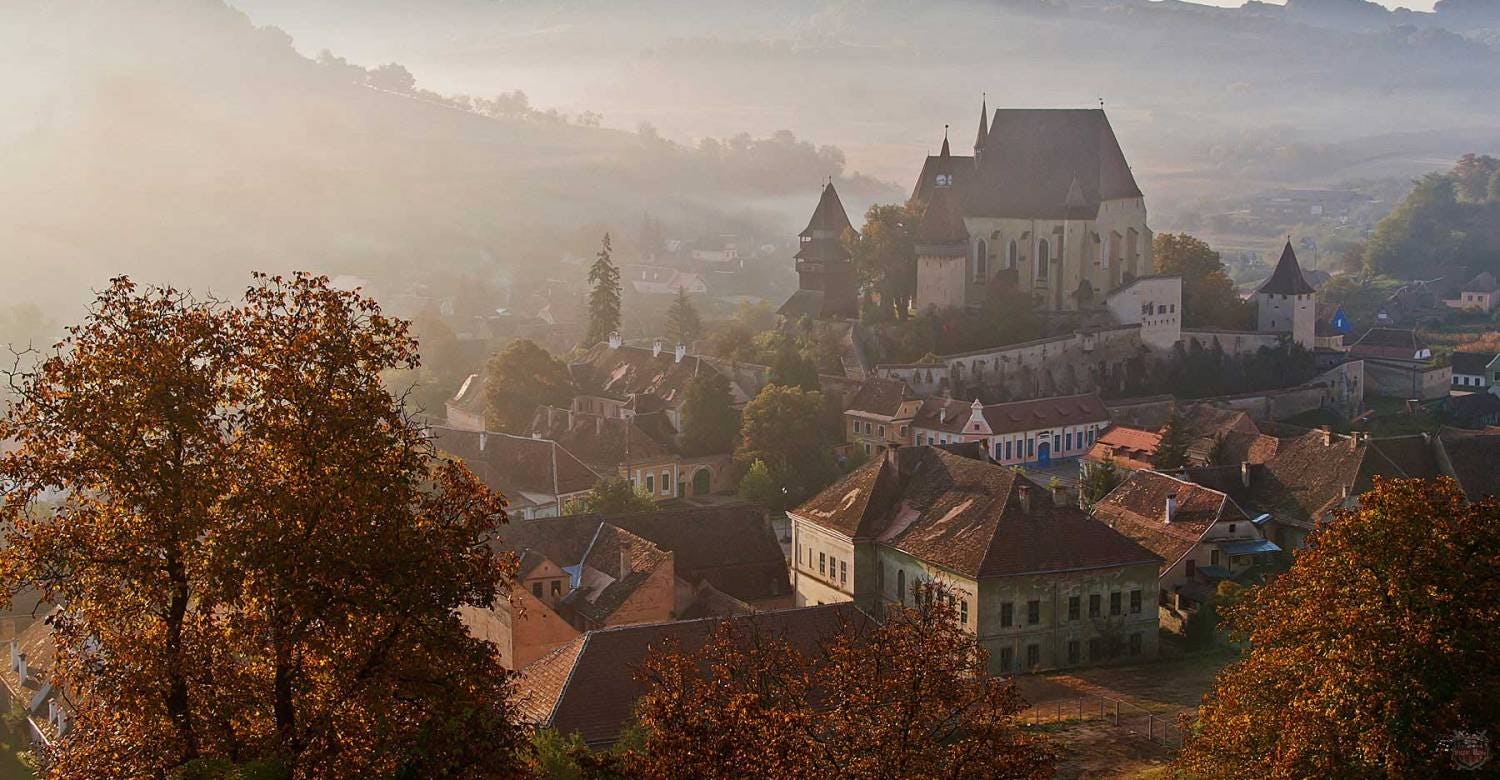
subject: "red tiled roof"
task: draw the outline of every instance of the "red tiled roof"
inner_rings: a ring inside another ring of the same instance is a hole
[[[676,408],[685,400],[686,386],[697,373],[717,370],[706,360],[690,354],[677,363],[673,346],[665,345],[659,354],[653,355],[653,349],[624,345],[613,349],[607,344],[598,344],[589,350],[580,361],[568,366],[579,393],[624,401],[640,395],[653,395],[664,408]],[[739,401],[747,400],[735,385],[731,380],[731,390]]]
[[[521,502],[523,493],[541,494],[549,497],[587,491],[599,480],[599,475],[566,449],[551,440],[491,432],[478,432],[435,426],[430,429],[437,448],[461,460],[489,487],[504,494],[513,502]]]
[[[1088,461],[1101,462],[1111,457],[1115,464],[1122,468],[1133,470],[1150,469],[1160,438],[1160,434],[1150,431],[1116,425],[1108,428],[1100,435],[1085,457]]]
[[[1153,471],[1138,471],[1130,476],[1113,491],[1095,504],[1092,509],[1095,518],[1134,540],[1162,558],[1160,571],[1164,573],[1196,545],[1211,526],[1223,517],[1250,520],[1224,493]],[[1165,519],[1168,495],[1176,496],[1177,507],[1170,523]]]
[[[1115,567],[1155,561],[1154,555],[1128,539],[1091,520],[1074,506],[1055,506],[1048,491],[1012,470],[931,447],[904,447],[864,467],[794,511],[802,519],[860,538],[873,539],[924,560],[971,577],[1009,576],[1029,573]]]
[[[1500,496],[1500,435],[1500,427],[1474,431],[1451,428],[1443,428],[1439,433],[1439,440],[1460,486],[1472,501],[1487,496]]]
[[[698,649],[721,620],[752,621],[758,631],[782,638],[802,652],[814,652],[819,642],[842,631],[859,631],[866,617],[850,603],[758,613],[751,615],[623,626],[592,631],[523,669],[518,684],[518,697],[527,713],[546,711],[546,719],[538,721],[564,734],[578,733],[591,748],[613,744],[629,720],[645,687],[634,676],[649,652],[671,648],[690,652]]]
[[[997,434],[1012,433],[1040,429],[1101,422],[1109,419],[1108,411],[1097,393],[1084,394],[989,405],[984,407],[984,417],[992,431]]]
[[[666,420],[657,414],[639,415],[629,418],[614,418],[548,407],[539,407],[528,432],[555,441],[585,461],[592,469],[601,473],[612,474],[625,464],[670,459],[672,451],[643,427],[637,417],[645,417],[658,426]],[[658,435],[662,435],[662,429],[658,428]]]
[[[846,411],[867,413],[892,418],[898,414],[903,401],[914,400],[916,396],[903,380],[878,378],[866,379],[846,405]]]

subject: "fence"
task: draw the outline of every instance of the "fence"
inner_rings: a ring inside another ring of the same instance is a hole
[[[1022,714],[1022,722],[1034,725],[1072,721],[1102,720],[1169,749],[1182,748],[1183,741],[1181,729],[1173,722],[1174,717],[1154,713],[1125,701],[1091,694],[1080,694],[1076,696],[1061,698],[1034,706]]]

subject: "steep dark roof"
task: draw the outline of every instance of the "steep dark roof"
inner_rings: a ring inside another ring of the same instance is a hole
[[[660,412],[640,414],[627,418],[613,418],[544,406],[537,409],[529,432],[557,442],[584,461],[593,469],[601,473],[613,473],[620,466],[627,463],[669,458],[673,451],[657,437],[669,434],[658,427],[664,423],[670,428],[670,424]],[[653,433],[642,427],[641,422],[648,422],[659,429]]]
[[[1304,277],[1290,241],[1285,244],[1283,252],[1271,276],[1255,291],[1258,294],[1304,295],[1316,292]]]
[[[1109,419],[1109,412],[1097,393],[1084,394],[989,405],[983,407],[984,418],[994,434],[1000,434],[1097,422]]]
[[[1317,430],[1281,438],[1275,456],[1265,463],[1252,482],[1246,501],[1257,511],[1269,512],[1280,522],[1307,528],[1328,512],[1338,507],[1348,495],[1356,495],[1368,489],[1374,476],[1430,476],[1426,473],[1409,474],[1404,467],[1426,471],[1428,467],[1423,459],[1410,453],[1405,443],[1351,438]],[[1381,446],[1388,446],[1396,457],[1388,456]]]
[[[566,566],[582,560],[601,523],[611,525],[629,532],[672,554],[675,576],[691,583],[706,581],[727,594],[743,601],[760,601],[790,594],[785,554],[760,509],[749,504],[707,508],[694,508],[616,515],[574,515],[525,521],[514,521],[497,529],[501,547],[520,552],[531,548]]]
[[[904,447],[864,467],[794,511],[805,520],[859,538],[870,538],[927,562],[976,578],[1117,567],[1158,561],[1153,553],[1083,514],[1074,506],[1055,504],[1048,490],[1012,470],[931,447]]]
[[[1356,357],[1381,357],[1395,359],[1412,360],[1417,352],[1426,346],[1425,342],[1420,338],[1414,329],[1404,329],[1375,327],[1370,329],[1350,347],[1350,354]]]
[[[1477,375],[1484,375],[1487,365],[1496,358],[1496,353],[1460,352],[1454,352],[1452,356],[1452,366],[1454,374]]]
[[[782,306],[778,309],[777,314],[789,320],[796,321],[805,316],[811,319],[821,319],[823,311],[825,297],[823,291],[817,290],[799,289],[792,294]]]
[[[873,377],[863,382],[852,398],[846,404],[845,412],[862,412],[892,418],[898,414],[903,401],[913,400],[917,397],[902,380]]]
[[[843,205],[831,180],[825,185],[815,210],[807,226],[798,236],[813,237],[816,231],[826,231],[836,238],[841,236],[845,230],[853,228]]]
[[[663,408],[675,408],[684,401],[687,384],[699,373],[716,371],[712,364],[698,356],[687,355],[677,363],[674,347],[664,346],[658,355],[649,348],[622,345],[616,349],[602,343],[594,346],[577,362],[569,365],[569,370],[579,393],[625,401],[639,395],[655,395]],[[749,400],[731,378],[731,391],[738,401]]]
[[[515,504],[526,500],[524,494],[551,496],[587,491],[598,481],[599,475],[564,447],[551,440],[498,433],[478,432],[435,426],[430,429],[437,447],[461,460],[489,487],[504,494]]]
[[[987,100],[982,100],[980,119],[974,145],[976,152],[982,149],[987,145],[988,131],[988,117]]]
[[[960,191],[964,216],[1062,219],[1095,217],[1101,201],[1142,197],[1105,113],[1098,109],[997,109],[989,126],[979,166],[961,164],[969,157],[949,157],[954,168],[969,167],[971,175],[955,175],[954,186]],[[936,173],[947,172],[930,157],[914,193],[923,200],[929,200]],[[1072,210],[1068,206],[1068,192],[1076,178],[1082,195],[1082,205]]]
[[[1480,293],[1489,292],[1495,292],[1500,286],[1494,275],[1489,272],[1482,272],[1476,276],[1463,286],[1462,292],[1476,292]]]
[[[916,229],[914,239],[918,245],[961,245],[967,242],[968,236],[954,187],[934,187],[922,218]],[[956,252],[961,255],[967,252],[962,246],[957,246]]]
[[[612,744],[632,717],[635,703],[645,691],[634,675],[650,652],[663,650],[696,651],[723,620],[742,621],[760,634],[783,639],[797,650],[812,654],[821,642],[844,631],[859,632],[868,618],[850,603],[846,603],[758,613],[751,615],[623,626],[591,631],[524,668],[518,681],[517,700],[528,720],[551,727],[563,734],[578,733],[591,748]]]
[[[1440,440],[1455,477],[1466,496],[1473,500],[1488,496],[1500,496],[1500,468],[1496,465],[1500,460],[1500,428],[1491,428],[1480,431],[1472,431],[1445,427],[1439,433]]]

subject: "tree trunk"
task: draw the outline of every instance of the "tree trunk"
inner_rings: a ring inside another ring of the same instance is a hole
[[[183,666],[183,625],[189,601],[189,590],[186,571],[177,550],[169,550],[166,564],[171,588],[171,593],[167,618],[166,648],[168,657],[168,690],[165,704],[170,718],[176,728],[183,745],[183,762],[193,760],[199,756],[199,747],[192,719],[189,692]]]

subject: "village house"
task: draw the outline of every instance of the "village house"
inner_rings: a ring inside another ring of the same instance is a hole
[[[1494,353],[1464,352],[1455,352],[1451,354],[1452,388],[1480,391],[1491,390],[1500,376],[1500,354]]]
[[[437,448],[459,459],[491,489],[504,495],[509,503],[508,510],[513,518],[528,519],[561,515],[569,503],[582,499],[601,478],[601,474],[592,469],[558,442],[549,439],[492,432],[467,430],[443,426],[434,426],[429,429]]]
[[[1500,300],[1500,285],[1493,274],[1483,271],[1461,287],[1458,298],[1443,301],[1452,308],[1476,310],[1486,313],[1493,312]]]
[[[1350,359],[1363,360],[1369,391],[1375,394],[1399,398],[1434,399],[1447,395],[1452,385],[1452,366],[1435,364],[1431,349],[1414,330],[1379,327],[1368,329],[1349,349]]]
[[[1109,425],[1109,414],[1096,392],[1087,394],[986,405],[976,400],[966,403],[952,398],[930,398],[923,402],[911,426],[911,445],[922,445],[979,442],[995,461],[1003,465],[1048,465],[1054,459],[1079,457],[1089,450],[1102,430]]]
[[[717,370],[709,360],[688,354],[686,347],[680,344],[669,351],[659,338],[648,348],[625,345],[617,334],[612,334],[607,343],[597,344],[586,352],[580,360],[567,366],[577,391],[571,406],[573,412],[617,418],[662,411],[674,430],[682,430],[681,408],[686,398],[687,385],[696,375]],[[732,400],[736,404],[744,404],[752,397],[729,375]]]
[[[1174,410],[1178,413],[1179,422],[1190,438],[1185,465],[1190,467],[1263,462],[1275,454],[1277,438],[1262,433],[1252,418],[1244,411],[1216,406],[1208,403],[1182,404],[1170,401],[1161,405],[1143,404],[1128,411],[1111,412],[1116,415],[1125,415],[1129,424],[1115,424],[1102,433],[1098,441],[1084,456],[1084,461],[1098,463],[1111,460],[1120,468],[1135,470],[1150,468],[1166,425],[1167,416]]]
[[[848,443],[865,455],[878,455],[888,449],[912,443],[911,426],[923,402],[903,381],[878,378],[866,379],[846,404],[844,413]]]
[[[889,604],[908,603],[918,582],[940,582],[951,588],[961,623],[990,654],[990,671],[1007,674],[1155,656],[1157,645],[1158,556],[1133,541],[1084,515],[1059,489],[1055,494],[1011,469],[936,447],[915,446],[891,450],[788,513],[793,535],[792,580],[797,606],[849,602],[876,616]]]
[[[554,441],[575,453],[596,473],[625,479],[641,492],[657,501],[666,501],[694,493],[694,487],[702,488],[701,493],[712,492],[715,467],[710,464],[694,464],[689,468],[675,449],[676,432],[662,411],[618,417],[579,413],[567,408],[539,407],[528,430],[529,435]],[[727,471],[726,464],[718,464],[718,472]],[[695,476],[699,480],[696,486],[691,481]]]
[[[48,673],[56,658],[56,648],[49,614],[33,621],[9,642],[9,663],[0,680],[12,704],[11,711],[22,713],[31,744],[46,748],[70,730],[73,712],[66,696],[48,680]],[[26,747],[13,744],[12,749]]]
[[[460,611],[473,634],[495,644],[505,668],[519,669],[584,632],[605,627],[791,606],[792,599],[783,550],[759,508],[741,505],[607,516],[579,515],[507,523],[497,529],[499,547],[516,555],[519,563],[514,589],[488,609],[466,608]]]
[[[699,649],[722,620],[753,622],[756,629],[785,641],[794,649],[810,655],[817,653],[820,643],[845,632],[858,633],[869,618],[849,603],[788,609],[728,617],[651,623],[591,630],[560,646],[520,670],[517,680],[515,702],[525,722],[539,728],[550,728],[562,734],[577,734],[591,750],[603,750],[612,746],[631,723],[637,702],[646,689],[634,674],[652,650],[672,646],[689,653]]]
[[[1281,549],[1265,538],[1262,528],[1225,493],[1155,471],[1137,471],[1090,508],[1093,517],[1160,556],[1160,600],[1163,627],[1179,631],[1189,616],[1212,598],[1215,589],[1221,581],[1247,582],[1273,565],[1273,556]]]

